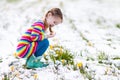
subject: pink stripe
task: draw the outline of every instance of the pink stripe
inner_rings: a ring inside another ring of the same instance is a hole
[[[22,45],[18,46],[17,45],[17,50],[18,50],[24,46]]]
[[[23,47],[24,45],[23,44],[19,44],[17,47],[17,49]]]
[[[39,43],[35,42],[35,45],[33,49],[34,49],[33,52],[34,54],[37,48],[38,44]]]
[[[42,40],[42,35],[40,33],[39,40]]]
[[[39,33],[41,32],[35,29],[33,29],[34,32]]]
[[[32,30],[33,29],[28,29],[27,32],[31,32]]]
[[[36,36],[32,36],[31,38],[33,42],[35,38],[36,40]]]
[[[41,26],[42,28],[43,29],[44,29],[44,25],[40,23],[35,23],[32,25],[37,26]]]
[[[26,54],[27,54],[26,51],[27,53],[29,46],[30,45],[26,46],[26,48],[24,52],[19,56],[22,57]]]
[[[30,37],[24,36],[20,39],[24,39],[30,41],[31,41]]]

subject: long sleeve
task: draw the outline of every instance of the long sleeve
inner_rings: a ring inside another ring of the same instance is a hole
[[[43,40],[44,38],[44,25],[42,21],[41,22],[39,21],[40,22],[35,22],[31,27],[26,30],[26,31],[21,37],[18,43],[16,52],[19,57],[24,58],[28,58],[31,54],[35,53],[38,43],[37,41]]]
[[[34,41],[39,41],[40,40],[41,41],[45,38],[44,33],[44,27],[42,23],[38,22],[34,23],[32,26],[33,28],[31,34],[31,40]]]

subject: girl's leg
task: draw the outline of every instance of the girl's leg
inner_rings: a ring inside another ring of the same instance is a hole
[[[34,54],[36,58],[37,57],[42,56],[47,49],[49,45],[49,43],[48,39],[44,39],[43,41],[39,41],[38,44],[36,51]]]
[[[32,54],[26,62],[26,67],[29,68],[38,68],[39,67],[40,68],[48,66],[48,64],[44,64],[44,62],[41,62],[39,56],[42,56],[44,52],[45,52],[49,45],[49,43],[48,39],[44,39],[43,41],[39,41],[38,44],[36,51],[33,56]]]

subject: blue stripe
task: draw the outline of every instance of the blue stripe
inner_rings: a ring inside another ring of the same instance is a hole
[[[30,44],[31,40],[26,39],[28,40],[22,38],[21,40],[20,38],[20,42],[25,41],[25,42],[29,42]]]
[[[27,34],[31,34],[31,32],[24,32]]]
[[[34,29],[35,29],[41,32],[42,30],[39,29],[35,27]]]
[[[36,34],[31,34],[31,36],[35,36],[38,37],[40,35]]]

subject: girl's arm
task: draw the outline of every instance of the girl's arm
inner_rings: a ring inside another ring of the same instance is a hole
[[[45,33],[46,31],[45,38],[51,38],[55,36],[57,34],[51,29],[53,28],[49,27],[49,32],[51,33],[47,34],[47,30],[46,29]]]
[[[31,40],[34,41],[40,41],[38,40],[42,41],[45,37],[44,32],[42,26],[38,25],[40,26],[37,25],[36,27],[35,25],[31,27],[33,27],[33,29],[31,35]]]
[[[45,38],[51,38],[55,36],[56,34],[57,33],[53,32],[49,34],[47,34],[46,33]]]

